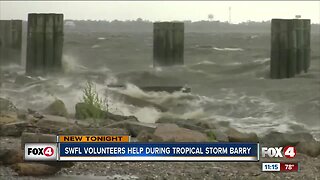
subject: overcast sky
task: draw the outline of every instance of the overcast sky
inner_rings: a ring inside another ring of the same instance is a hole
[[[229,21],[229,7],[231,7],[231,19],[232,23],[237,23],[249,20],[256,21],[266,21],[275,18],[293,18],[297,15],[301,15],[302,17],[311,19],[312,23],[320,23],[320,1],[201,1],[142,1],[94,1],[34,1],[30,2],[24,1],[0,1],[0,19],[20,19],[27,20],[27,13],[64,13],[66,19],[70,19],[85,20],[89,19],[96,20],[134,20],[138,18],[147,19],[153,21],[188,20],[196,21],[201,20],[207,20],[208,14],[213,14],[215,20],[225,21]]]

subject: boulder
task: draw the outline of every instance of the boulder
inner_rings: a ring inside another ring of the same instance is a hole
[[[21,120],[26,120],[30,119],[30,116],[32,115],[29,115],[27,110],[19,109],[17,111],[17,118]]]
[[[138,122],[138,119],[134,116],[126,116],[118,115],[108,112],[104,112],[105,116],[104,117],[111,120],[116,121],[121,121],[125,120],[134,121]]]
[[[256,134],[254,133],[243,133],[238,131],[238,130],[231,128],[229,128],[226,133],[228,137],[230,143],[231,142],[258,142],[258,138]]]
[[[149,123],[136,122],[134,121],[127,120],[119,122],[110,125],[106,127],[113,128],[120,128],[125,129],[129,132],[131,136],[136,137],[140,132],[144,131],[148,132],[153,133],[157,126],[155,125],[157,124]]]
[[[17,137],[21,136],[22,132],[27,128],[32,125],[29,124],[31,123],[21,121],[19,122],[15,122],[6,124],[1,126],[1,128],[0,135],[3,136],[13,136]]]
[[[262,145],[275,146],[295,146],[300,142],[302,142],[315,141],[313,137],[310,133],[304,132],[298,132],[296,133],[292,132],[284,133],[273,131],[261,138],[260,142]]]
[[[90,124],[90,127],[105,127],[116,122],[116,121],[106,118],[107,119],[99,119],[89,118],[84,121],[87,122]]]
[[[53,175],[58,172],[61,168],[60,168],[56,166],[52,166],[44,164],[38,163],[33,163],[26,162],[22,163],[18,163],[11,166],[12,169],[17,172],[19,176],[48,176]]]
[[[0,147],[0,160],[1,164],[5,165],[9,165],[22,162],[24,161],[23,158],[23,151],[18,148],[11,148],[11,149],[4,147]]]
[[[197,131],[204,132],[205,128],[201,126],[200,121],[201,123],[201,121],[193,119],[183,119],[167,117],[162,117],[155,122],[157,123],[169,123],[178,125],[180,127]]]
[[[175,124],[159,124],[155,131],[153,135],[154,135],[155,141],[175,142],[205,142],[209,141],[208,137],[204,134],[200,132],[191,130],[190,129],[182,128],[178,126]]]
[[[119,99],[117,100],[122,101],[127,104],[133,105],[139,107],[152,107],[162,112],[164,112],[168,111],[168,109],[164,107],[163,107],[158,104],[151,102],[138,98],[134,97],[124,94],[114,91],[110,91],[109,89],[108,93],[112,94],[114,98]]]
[[[0,127],[5,124],[16,122],[18,118],[17,117],[15,114],[11,113],[7,113],[3,114],[5,113],[0,113]]]
[[[12,102],[7,99],[3,98],[0,97],[0,112],[15,112],[17,109]]]
[[[23,132],[21,136],[21,149],[25,149],[24,148],[25,143],[41,143],[56,142],[57,139],[55,134],[45,134],[37,133]]]
[[[120,128],[115,128],[97,127],[82,127],[74,125],[63,129],[57,134],[64,135],[129,135],[129,133],[127,130]]]
[[[34,82],[37,80],[32,78],[33,77],[22,75],[18,75],[15,80],[15,84],[22,85],[28,84],[29,83]]]
[[[312,157],[316,157],[320,155],[320,142],[314,141],[305,141],[303,142],[299,142],[296,147],[297,151],[297,152],[305,154]]]
[[[138,142],[149,142],[153,140],[154,139],[154,135],[151,133],[146,131],[142,131],[138,134],[137,138]]]
[[[101,109],[95,108],[97,107],[81,102],[83,103],[77,103],[75,107],[75,118],[78,119],[96,118],[101,119],[99,118],[104,118],[104,113]]]
[[[67,109],[66,108],[64,102],[58,99],[55,100],[55,101],[51,103],[48,107],[44,109],[44,112],[47,114],[60,116],[67,117],[68,115]]]
[[[61,129],[72,126],[76,124],[79,126],[87,127],[89,124],[85,122],[81,121],[77,121],[63,117],[59,116],[47,115],[43,115],[45,116],[41,119],[37,120],[34,124],[35,130],[28,130],[31,132],[37,132],[47,134],[54,134],[58,133]]]

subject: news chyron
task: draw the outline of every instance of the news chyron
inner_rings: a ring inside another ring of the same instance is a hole
[[[284,147],[262,147],[261,150],[261,157],[270,159],[274,158],[283,159],[284,161],[289,160],[293,161],[297,154],[296,148],[293,146],[286,146]],[[263,172],[298,172],[300,169],[300,164],[297,162],[263,162],[261,167]]]
[[[58,150],[57,143],[27,143],[26,145],[25,143],[25,147],[24,152],[25,150],[24,156],[24,160],[29,161],[56,161],[58,156],[57,157]]]

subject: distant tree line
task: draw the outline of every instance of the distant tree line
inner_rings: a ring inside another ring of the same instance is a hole
[[[125,32],[148,33],[153,33],[153,22],[139,18],[135,20],[120,21],[118,20],[109,21],[99,20],[65,20],[65,32],[120,32],[118,33]],[[270,21],[266,21],[258,22],[250,21],[244,22],[237,24],[231,24],[227,22],[216,21],[212,21],[213,17],[211,20],[195,21],[197,22],[187,21],[183,21],[185,24],[185,32],[188,33],[222,33],[270,33],[271,29],[271,25]],[[312,24],[311,33],[320,33],[320,24]]]

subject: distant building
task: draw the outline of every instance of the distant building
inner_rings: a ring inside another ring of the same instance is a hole
[[[74,22],[70,20],[66,20],[64,24],[65,27],[68,28],[75,28],[75,26],[76,26]]]

